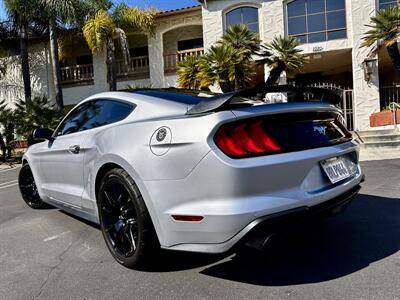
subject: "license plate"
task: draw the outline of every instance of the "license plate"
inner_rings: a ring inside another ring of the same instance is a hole
[[[351,176],[350,172],[347,167],[345,163],[343,158],[337,157],[336,158],[332,158],[327,160],[321,161],[321,165],[325,172],[328,177],[332,183],[336,183],[347,178]]]

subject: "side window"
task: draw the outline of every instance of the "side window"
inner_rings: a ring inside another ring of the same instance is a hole
[[[133,105],[126,103],[117,101],[109,100],[100,100],[102,108],[102,112],[98,116],[96,122],[96,127],[111,124],[122,120],[126,118],[133,110]]]
[[[57,135],[64,135],[87,130],[121,121],[127,117],[133,110],[134,106],[130,104],[113,100],[97,100],[95,101],[87,102],[73,111],[69,117],[61,124],[57,132]]]
[[[74,133],[78,131],[80,126],[81,120],[86,109],[88,105],[88,103],[86,103],[82,105],[73,110],[69,116],[60,124],[57,130],[57,136],[69,134]]]

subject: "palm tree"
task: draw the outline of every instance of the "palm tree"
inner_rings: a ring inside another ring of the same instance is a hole
[[[299,44],[298,40],[292,36],[286,37],[278,36],[273,39],[270,43],[266,43],[263,45],[261,45],[262,50],[259,54],[262,58],[259,63],[265,64],[271,69],[269,76],[266,82],[266,85],[272,85],[276,84],[280,77],[281,73],[285,71],[289,76],[297,72],[301,72],[308,61],[308,55],[302,54],[302,50],[298,48]]]
[[[146,33],[148,35],[154,35],[156,23],[155,22],[155,12],[151,10],[142,10],[138,8],[131,8],[124,4],[119,4],[111,14],[105,10],[100,10],[86,22],[83,28],[83,33],[86,41],[93,54],[100,52],[106,47],[108,72],[107,74],[109,85],[109,89],[114,92],[117,88],[116,75],[115,46],[115,39],[118,39],[120,45],[124,56],[125,63],[128,65],[130,57],[129,54],[129,47],[126,35],[126,31],[138,31]]]
[[[234,49],[234,55],[232,58],[234,61],[235,85],[235,89],[239,89],[244,87],[246,83],[246,78],[249,75],[244,72],[252,69],[248,67],[244,68],[242,66],[249,66],[252,59],[253,55],[257,53],[259,43],[261,42],[257,33],[251,32],[247,26],[242,24],[237,24],[228,28],[218,44],[225,45]]]
[[[397,40],[400,34],[400,7],[396,6],[383,10],[379,10],[376,16],[371,17],[371,25],[367,25],[370,29],[365,34],[363,40],[362,47],[369,47],[373,45],[378,45],[373,49],[372,53],[377,51],[381,46],[385,46],[394,67],[396,71],[400,73],[400,52],[399,52]]]
[[[55,96],[56,103],[59,109],[62,110],[64,105],[62,91],[59,53],[57,28],[59,24],[79,25],[79,24],[83,23],[83,19],[90,9],[91,1],[79,0],[65,0],[61,1],[57,0],[38,0],[44,9],[45,20],[48,24],[48,29],[50,40],[50,47],[52,70],[53,79],[56,93]]]
[[[190,56],[186,56],[184,60],[178,63],[178,68],[177,73],[178,77],[177,81],[179,86],[183,88],[194,89],[199,89],[201,86],[201,80],[199,75],[200,71],[200,60],[202,59],[200,56],[192,55]]]
[[[235,54],[235,50],[231,46],[223,45],[213,45],[208,51],[200,61],[200,70],[199,77],[201,81],[201,86],[209,86],[213,85],[218,84],[223,92],[231,91],[235,89],[235,65],[233,59]]]
[[[28,42],[29,24],[36,18],[38,14],[40,9],[35,1],[36,0],[4,0],[5,7],[8,15],[18,29],[20,42],[20,53],[21,67],[23,79],[25,100],[28,101],[31,99],[32,93],[30,75],[29,61],[28,52]]]

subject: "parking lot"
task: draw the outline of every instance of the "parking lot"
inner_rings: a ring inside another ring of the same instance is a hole
[[[154,261],[153,269],[145,272],[128,270],[117,264],[108,252],[98,227],[55,209],[36,211],[26,206],[20,196],[16,182],[19,169],[0,171],[0,299],[145,299],[170,298],[283,299],[400,299],[400,160],[388,160],[362,163],[366,180],[358,197],[346,211],[337,217],[320,222],[306,225],[274,241],[265,252],[245,251],[227,256],[212,256],[167,252],[162,252]]]

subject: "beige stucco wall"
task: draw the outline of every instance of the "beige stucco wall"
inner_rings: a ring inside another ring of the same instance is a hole
[[[155,36],[149,39],[149,50],[150,72],[151,83],[153,87],[164,87],[173,85],[174,86],[176,85],[176,81],[171,84],[171,79],[169,75],[167,79],[164,75],[164,60],[163,56],[164,48],[164,35],[168,34],[171,30],[178,29],[183,33],[187,28],[191,28],[194,26],[202,26],[202,16],[201,12],[190,12],[192,13],[182,14],[161,18],[157,22],[157,30]]]
[[[203,36],[203,27],[200,25],[190,25],[192,26],[187,26],[183,29],[181,28],[177,28],[167,32],[163,36],[163,54],[175,54],[178,50],[178,41],[182,41],[191,39],[202,38]]]
[[[202,12],[197,11],[163,17],[157,20],[157,30],[155,36],[147,38],[143,35],[130,35],[129,40],[131,47],[141,47],[148,43],[149,49],[150,71],[150,79],[118,82],[118,88],[124,88],[128,85],[161,87],[176,86],[176,75],[165,76],[163,54],[176,52],[177,40],[183,40],[203,36],[206,49],[218,40],[224,32],[224,14],[231,9],[241,6],[253,6],[259,8],[260,37],[264,42],[270,41],[275,35],[285,35],[285,12],[284,5],[286,1],[280,0],[207,0],[208,6],[202,8]],[[352,75],[353,79],[356,122],[356,128],[363,130],[369,128],[369,118],[370,114],[379,110],[379,87],[378,68],[376,67],[371,82],[367,83],[364,79],[362,64],[363,60],[367,57],[369,50],[360,47],[361,39],[371,16],[376,13],[376,0],[346,0],[347,38],[339,40],[306,44],[301,46],[306,53],[326,52],[344,49],[352,50]],[[31,53],[36,58],[32,60],[32,85],[35,94],[42,94],[54,99],[54,88],[51,73],[48,45],[40,42],[32,46]],[[72,87],[63,89],[65,104],[77,103],[88,96],[108,89],[106,77],[107,72],[104,53],[94,56],[94,85]],[[0,98],[14,98],[23,92],[18,57],[10,58],[11,63],[6,78],[0,81]],[[335,62],[331,61],[334,69]]]
[[[356,129],[362,130],[369,129],[369,118],[370,114],[379,110],[379,81],[378,68],[376,68],[370,83],[367,83],[364,79],[364,72],[362,68],[362,62],[367,57],[369,50],[364,48],[360,48],[361,40],[363,34],[366,30],[365,24],[369,23],[370,17],[376,13],[376,0],[346,0],[346,12],[347,38],[322,42],[305,44],[301,46],[305,53],[311,53],[332,51],[344,49],[352,49],[352,68],[354,92],[355,123]],[[265,42],[271,41],[275,35],[285,35],[286,30],[285,5],[288,1],[278,0],[208,0],[206,5],[202,8],[205,48],[207,49],[223,35],[225,24],[224,26],[225,13],[235,8],[242,6],[251,6],[259,8],[259,20],[260,38]],[[334,60],[331,65],[334,69]],[[266,69],[266,77],[268,74],[268,69]]]

